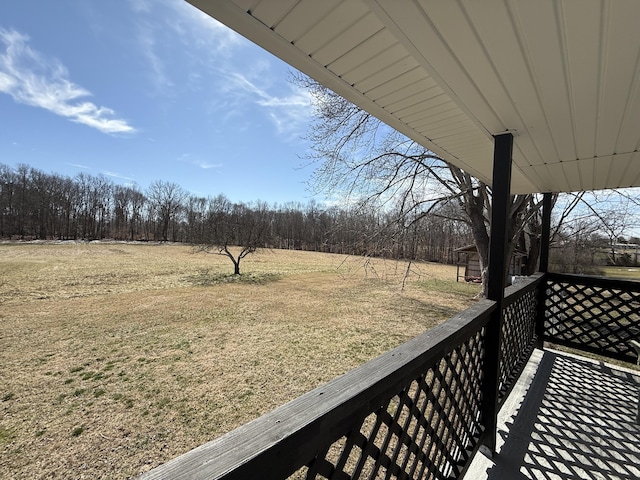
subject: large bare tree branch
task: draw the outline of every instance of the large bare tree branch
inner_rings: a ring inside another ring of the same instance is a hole
[[[318,164],[313,186],[320,191],[332,194],[343,194],[349,199],[354,199],[361,205],[395,206],[394,228],[386,226],[387,231],[406,229],[437,212],[439,207],[455,201],[463,211],[477,247],[484,278],[488,264],[489,223],[491,203],[489,187],[455,166],[448,165],[440,158],[420,145],[385,126],[378,120],[311,79],[300,75],[293,82],[308,89],[314,97],[316,113],[308,138],[313,145],[314,153],[308,158]],[[510,207],[510,231],[513,236],[526,234],[521,222],[532,219],[538,214],[535,206],[531,212],[525,212],[535,204],[530,196],[515,196]],[[510,237],[510,245],[516,241]]]

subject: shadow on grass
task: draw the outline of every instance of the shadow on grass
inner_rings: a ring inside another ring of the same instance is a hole
[[[267,284],[279,280],[281,275],[273,273],[247,273],[238,275],[223,273],[211,272],[207,269],[204,269],[195,274],[186,277],[187,280],[194,285],[199,286],[212,286],[216,285],[237,283],[246,284]]]

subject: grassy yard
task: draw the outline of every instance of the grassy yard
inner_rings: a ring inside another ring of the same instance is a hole
[[[130,478],[234,428],[406,341],[470,305],[479,287],[455,282],[455,267],[427,264],[413,265],[407,283],[402,287],[407,264],[378,260],[365,263],[362,258],[293,251],[268,251],[245,258],[242,279],[230,279],[231,263],[225,257],[193,252],[188,246],[102,243],[69,244],[0,244],[0,478]]]
[[[623,279],[628,280],[640,280],[640,267],[627,267],[611,266],[602,267],[605,276],[610,277]]]

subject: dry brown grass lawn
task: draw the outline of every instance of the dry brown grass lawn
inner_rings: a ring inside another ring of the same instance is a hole
[[[226,282],[232,264],[223,257],[192,252],[189,247],[176,245],[70,244],[0,244],[0,478],[131,478],[276,407],[411,338],[468,306],[479,289],[474,285],[456,284],[454,267],[426,264],[414,265],[404,290],[401,283],[407,264],[378,260],[365,265],[362,258],[292,251],[270,251],[245,258],[242,281]]]

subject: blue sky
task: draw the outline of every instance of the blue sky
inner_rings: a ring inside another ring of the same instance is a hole
[[[1,0],[0,5],[0,163],[14,166],[22,162],[44,171],[72,176],[82,172],[93,175],[104,174],[118,184],[137,184],[143,191],[153,180],[174,181],[193,194],[204,196],[223,193],[233,201],[263,200],[269,202],[306,201],[312,196],[306,183],[313,169],[303,166],[308,144],[303,140],[312,112],[308,95],[287,81],[292,68],[181,0],[121,0],[99,1],[73,0]]]

